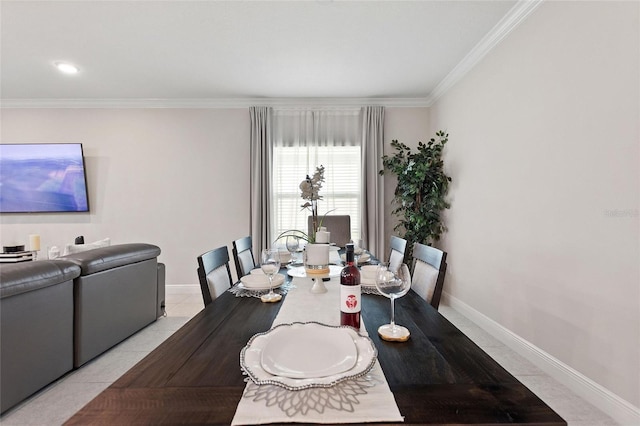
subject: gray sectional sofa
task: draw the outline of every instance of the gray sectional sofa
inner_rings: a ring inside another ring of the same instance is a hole
[[[6,411],[37,391],[72,370],[82,365],[151,323],[164,313],[164,264],[156,262],[161,249],[151,244],[134,243],[117,245],[85,251],[56,259],[10,264],[0,264],[0,412]]]

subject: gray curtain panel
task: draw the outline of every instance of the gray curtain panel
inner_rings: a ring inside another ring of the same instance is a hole
[[[270,197],[272,157],[272,128],[271,123],[272,107],[250,107],[251,128],[250,139],[251,146],[250,155],[250,180],[251,184],[250,191],[250,214],[251,228],[250,233],[253,244],[253,251],[258,258],[262,249],[271,247],[270,224]]]
[[[384,224],[384,186],[383,177],[378,174],[383,167],[382,160],[384,140],[384,106],[369,106],[362,109],[362,170],[363,176],[362,183],[363,207],[361,220],[362,226],[362,237],[366,247],[380,259],[386,258],[385,248],[386,244]]]

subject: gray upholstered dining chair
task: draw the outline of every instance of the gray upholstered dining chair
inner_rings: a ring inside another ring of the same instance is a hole
[[[349,215],[326,215],[322,218],[319,218],[322,222],[321,226],[326,227],[328,232],[330,232],[330,238],[331,242],[336,244],[339,247],[345,247],[348,242],[351,241],[351,224]],[[312,233],[312,217],[308,216],[308,233]]]
[[[407,242],[405,239],[395,236],[391,236],[390,243],[390,253],[388,262],[391,269],[395,270],[404,262],[404,258]]]
[[[431,246],[415,243],[413,249],[413,256],[414,260],[411,289],[417,293],[437,310],[439,305],[445,277],[447,265],[446,261],[447,253]]]
[[[229,265],[229,257],[226,245],[218,248],[211,250],[197,257],[198,268],[197,271],[205,307],[222,294],[231,286],[233,282]]]
[[[250,271],[256,267],[255,260],[252,249],[252,239],[250,235],[237,240],[233,241],[232,246],[233,246],[232,250],[237,273],[239,278],[247,275]]]

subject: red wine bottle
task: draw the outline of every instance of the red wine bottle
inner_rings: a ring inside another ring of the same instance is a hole
[[[358,330],[360,329],[361,299],[360,272],[354,264],[354,244],[350,243],[346,245],[346,265],[342,270],[340,276],[340,305],[341,317],[340,321],[341,325],[345,325],[353,327]]]

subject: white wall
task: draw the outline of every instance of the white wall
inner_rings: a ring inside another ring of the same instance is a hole
[[[84,234],[86,243],[109,236],[113,243],[146,242],[158,245],[162,251],[160,258],[166,265],[167,284],[197,284],[196,257],[207,250],[224,245],[230,246],[233,240],[249,234],[249,109],[208,109],[196,110],[146,109],[2,109],[1,142],[83,142],[88,178],[91,213],[87,214],[2,214],[0,239],[4,245],[11,241],[27,243],[29,234],[40,233],[43,247],[73,242],[74,237]]]
[[[449,231],[442,244],[449,253],[449,269],[445,291],[636,406],[640,406],[640,348],[639,153],[640,127],[639,2],[545,2],[522,24],[432,108],[432,129],[448,129],[450,135],[445,164],[453,180],[451,195],[452,209],[446,214]]]
[[[129,242],[150,242],[162,248],[160,259],[167,265],[167,284],[197,284],[196,256],[209,249],[224,245],[230,247],[233,240],[249,234],[249,113],[247,108],[234,109],[2,109],[2,126],[0,135],[2,143],[51,142],[82,142],[86,159],[91,212],[87,214],[7,214],[0,216],[0,244],[27,243],[29,234],[36,233],[42,235],[43,257],[47,246],[62,246],[83,234],[87,243],[110,236],[113,244]],[[412,145],[427,138],[428,108],[388,108],[385,115],[386,145],[395,137]],[[392,197],[394,185],[387,192],[388,198]],[[391,236],[392,226],[386,229]]]

